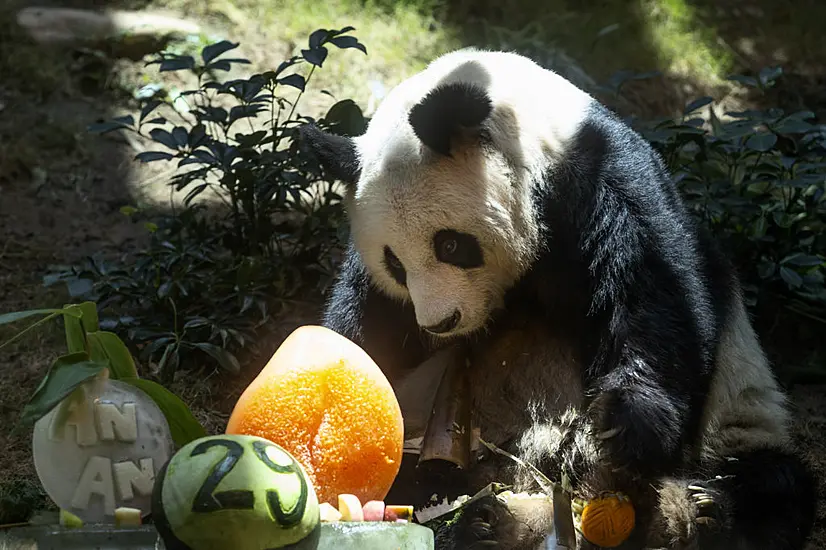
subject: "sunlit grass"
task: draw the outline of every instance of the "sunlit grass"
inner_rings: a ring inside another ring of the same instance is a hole
[[[242,41],[242,54],[251,58],[256,70],[267,70],[306,47],[309,34],[319,28],[356,27],[352,33],[367,47],[368,56],[356,50],[342,50],[332,47],[322,69],[315,71],[308,92],[302,102],[306,114],[318,115],[320,108],[331,105],[334,99],[320,94],[321,90],[329,91],[336,99],[351,98],[363,107],[368,107],[377,84],[386,91],[407,77],[424,68],[429,61],[440,54],[461,46],[456,33],[435,18],[430,0],[418,0],[414,2],[393,2],[346,0],[311,2],[304,0],[276,0],[272,1],[242,0],[216,2],[206,6],[198,0],[158,0],[156,4],[189,13],[200,13],[204,16],[238,14],[232,24],[225,26],[234,39]]]
[[[695,8],[691,6],[684,0],[641,0],[640,13],[645,22],[645,27],[658,55],[663,69],[673,73],[692,77],[701,80],[710,80],[715,83],[731,71],[733,59],[731,53],[717,42],[714,29],[698,19]]]

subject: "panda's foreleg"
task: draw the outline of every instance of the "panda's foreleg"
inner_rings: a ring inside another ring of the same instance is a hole
[[[355,247],[350,243],[324,308],[322,325],[348,338],[363,348],[379,366],[391,382],[412,372],[428,355],[421,339],[412,306],[383,295],[372,285],[366,269]]]
[[[650,530],[649,547],[660,546],[671,549],[697,548],[704,550],[742,549],[747,550],[799,550],[803,548],[813,524],[817,500],[815,479],[806,465],[795,455],[780,448],[765,447],[740,453],[702,467],[703,475],[690,478],[665,480],[660,484],[658,509]]]
[[[722,335],[714,381],[706,404],[707,424],[703,432],[700,455],[695,458],[699,468],[691,468],[699,474],[665,482],[660,492],[660,529],[671,536],[700,541],[700,548],[766,549],[795,550],[802,548],[812,525],[817,501],[815,477],[793,449],[788,428],[790,417],[785,398],[777,384],[755,334],[742,301],[737,300],[730,313]]]

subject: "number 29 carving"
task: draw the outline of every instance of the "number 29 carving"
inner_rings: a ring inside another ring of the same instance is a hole
[[[244,446],[233,440],[213,439],[202,442],[193,449],[190,456],[198,456],[217,446],[226,448],[226,455],[211,470],[198,492],[193,502],[192,511],[196,513],[208,513],[226,509],[253,509],[255,504],[255,493],[249,489],[238,490],[216,491],[224,477],[229,474],[246,452]],[[290,465],[284,466],[276,463],[265,453],[268,447],[279,448],[274,444],[255,440],[251,445],[253,454],[272,471],[279,474],[293,474],[299,481],[299,496],[292,509],[286,510],[282,507],[278,489],[266,489],[267,506],[271,516],[282,526],[291,527],[300,523],[305,511],[308,497],[308,489],[307,482],[297,462],[287,453],[282,453],[290,458]]]

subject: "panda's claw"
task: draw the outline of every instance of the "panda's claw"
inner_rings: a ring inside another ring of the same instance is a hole
[[[706,499],[701,499],[695,500],[696,505],[700,508],[706,508],[713,507],[715,504],[714,500],[710,498]]]
[[[470,525],[470,529],[476,538],[481,539],[488,539],[492,537],[494,533],[490,523],[484,521],[478,520],[480,521],[475,521]]]
[[[713,518],[706,516],[698,516],[695,520],[696,523],[712,527],[713,526],[717,524],[717,520]]]
[[[484,519],[484,522],[490,527],[495,527],[498,523],[499,516],[497,512],[491,504],[485,502],[481,502],[478,508],[477,507],[478,512],[485,512],[484,518],[480,513],[479,520]]]
[[[495,548],[499,546],[498,542],[494,540],[482,540],[472,543],[469,547],[469,549],[480,548]]]
[[[707,486],[702,482],[688,485],[690,497],[696,508],[695,524],[708,529],[718,529],[722,522],[720,504],[716,499],[714,489]]]
[[[596,437],[598,439],[603,441],[614,437],[618,435],[622,430],[619,426],[614,428],[610,429],[600,432]]]

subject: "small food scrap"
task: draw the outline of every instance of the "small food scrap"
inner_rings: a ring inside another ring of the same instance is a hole
[[[334,507],[330,504],[325,502],[319,505],[320,513],[320,520],[323,522],[336,522],[342,520],[342,514]]]
[[[115,510],[114,515],[116,526],[138,526],[142,525],[141,512],[139,509],[127,507],[120,507]]]
[[[355,495],[349,494],[340,494],[338,497],[338,509],[342,517],[342,521],[364,521],[362,506],[359,500]]]
[[[384,517],[384,521],[395,521],[401,519],[408,521],[413,518],[413,506],[407,505],[389,505],[385,507]]]
[[[362,508],[364,521],[383,521],[385,512],[385,504],[383,501],[373,500],[366,503]]]
[[[338,499],[338,509],[326,502],[319,505],[321,522],[386,522],[407,523],[413,520],[413,506],[407,505],[386,505],[383,501],[371,500],[362,506],[358,496],[351,494],[339,494]]]

